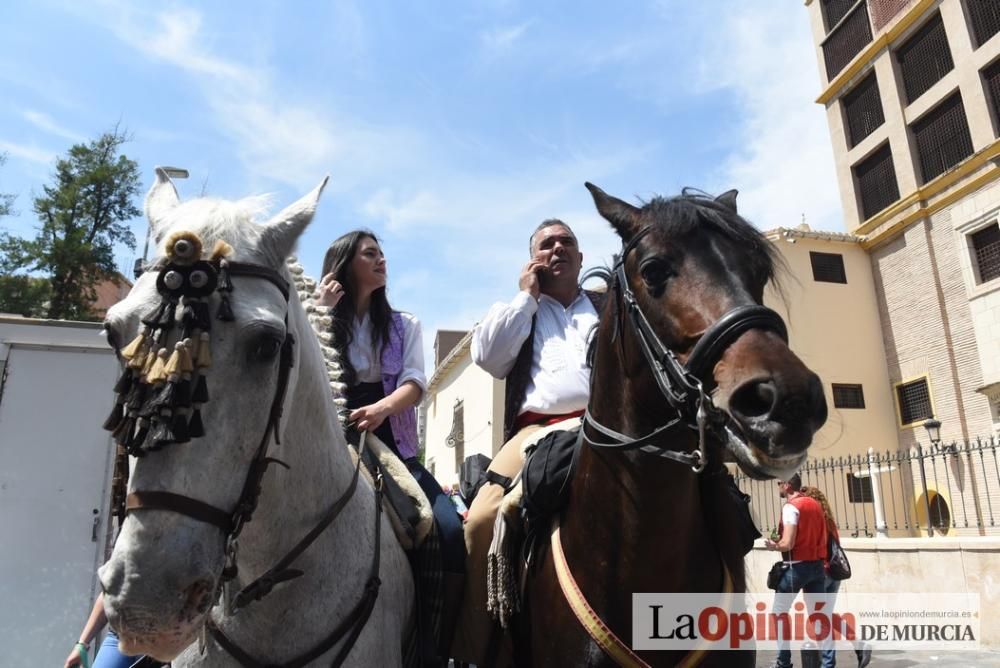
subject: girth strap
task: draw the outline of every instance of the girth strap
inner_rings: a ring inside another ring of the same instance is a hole
[[[232,515],[204,502],[183,495],[162,491],[137,491],[128,495],[125,508],[126,513],[139,509],[152,510],[166,510],[190,517],[217,527],[227,534],[233,529],[233,519]]]

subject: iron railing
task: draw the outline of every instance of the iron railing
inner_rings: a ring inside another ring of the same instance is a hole
[[[800,471],[802,484],[819,488],[827,498],[842,536],[861,537],[887,536],[891,537],[1000,535],[1000,438],[993,436],[966,442],[943,443],[927,448],[918,445],[914,449],[808,460]],[[751,496],[751,509],[759,529],[766,536],[776,529],[781,517],[782,504],[775,481],[752,480],[740,472],[736,476],[737,485]]]

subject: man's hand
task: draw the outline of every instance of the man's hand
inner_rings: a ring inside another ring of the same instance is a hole
[[[537,256],[528,262],[524,267],[521,274],[519,282],[519,290],[528,292],[537,300],[540,295],[540,286],[541,288],[540,274],[548,270],[547,264],[548,254],[542,256]]]
[[[342,285],[334,279],[334,275],[331,273],[322,277],[315,292],[316,304],[332,308],[340,301],[344,293]]]
[[[373,404],[356,409],[350,413],[349,420],[355,423],[356,428],[360,431],[373,431],[378,428],[391,413],[390,407],[382,400]]]

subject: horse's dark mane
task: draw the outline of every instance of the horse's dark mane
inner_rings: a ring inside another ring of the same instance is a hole
[[[696,189],[684,188],[681,195],[667,198],[657,196],[642,205],[641,210],[642,221],[657,227],[670,237],[680,237],[692,232],[701,226],[708,225],[720,234],[744,248],[758,275],[774,281],[783,263],[775,248],[759,230],[727,205]]]
[[[783,295],[778,276],[784,272],[785,262],[773,245],[758,229],[732,209],[706,193],[692,188],[684,188],[681,195],[670,197],[657,196],[642,204],[640,214],[643,225],[653,225],[670,237],[682,237],[706,225],[747,251],[755,275],[766,277],[767,281],[774,283],[779,295]],[[591,269],[585,274],[585,278],[600,278],[608,285],[608,297],[612,302],[610,316],[617,320],[618,309],[615,270],[605,267]],[[587,353],[587,365],[592,369],[596,351],[597,338],[595,330],[590,337]]]

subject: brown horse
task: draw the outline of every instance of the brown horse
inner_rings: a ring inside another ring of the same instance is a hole
[[[761,305],[766,284],[773,279],[779,261],[766,238],[736,213],[735,190],[716,198],[688,193],[634,207],[587,183],[600,214],[610,222],[623,241],[623,250],[610,274],[611,284],[593,349],[592,391],[568,502],[557,534],[568,568],[592,611],[625,645],[632,646],[632,592],[717,592],[731,589],[745,592],[743,557],[747,549],[746,508],[726,503],[728,475],[721,463],[727,451],[747,474],[757,478],[784,477],[802,464],[815,431],[826,421],[827,409],[820,381],[788,347],[785,326],[779,315]],[[522,663],[543,666],[682,665],[753,666],[753,653],[639,651],[626,662],[599,646],[574,614],[558,582],[552,549],[543,550],[530,572],[514,650]]]

